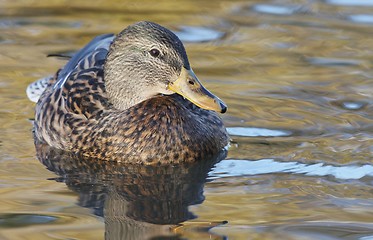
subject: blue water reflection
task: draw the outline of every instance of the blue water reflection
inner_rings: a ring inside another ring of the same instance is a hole
[[[325,2],[329,4],[337,5],[354,6],[373,6],[373,1],[369,0],[326,0]]]
[[[279,130],[262,128],[252,127],[229,127],[231,128],[227,128],[228,133],[233,136],[252,137],[280,137],[291,136],[292,132],[291,132],[287,130]]]
[[[358,14],[354,15],[351,15],[347,18],[350,18],[348,19],[354,22],[366,24],[373,24],[373,15],[363,14]]]
[[[219,39],[224,36],[224,33],[210,28],[205,27],[189,26],[182,26],[179,31],[174,31],[175,34],[184,42],[204,42],[211,41]]]
[[[303,174],[309,176],[332,176],[338,179],[360,179],[368,176],[373,178],[373,166],[368,164],[359,166],[358,165],[340,166],[333,166],[322,163],[308,164],[297,162],[282,162],[272,159],[250,160],[235,160],[232,159],[228,160],[224,160],[217,164],[209,174],[210,179],[226,177],[233,177],[247,175],[269,174],[276,173],[282,173]]]
[[[261,4],[257,4],[252,7],[252,9],[256,12],[268,14],[281,15],[291,15],[297,12],[300,8],[299,6],[280,5]]]

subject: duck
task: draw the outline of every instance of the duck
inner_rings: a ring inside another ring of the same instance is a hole
[[[41,79],[29,85],[26,91],[29,98],[36,102],[33,129],[34,140],[46,144],[51,147],[73,153],[79,156],[125,163],[151,165],[173,164],[200,161],[218,155],[229,144],[229,137],[223,122],[219,114],[227,112],[227,105],[219,98],[204,87],[191,68],[183,43],[172,31],[154,22],[142,21],[130,25],[118,34],[105,34],[96,37],[71,57],[66,64],[53,75]]]

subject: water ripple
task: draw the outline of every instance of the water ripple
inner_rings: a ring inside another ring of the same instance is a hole
[[[8,29],[22,27],[26,27],[32,25],[36,25],[48,27],[67,28],[80,28],[82,25],[82,23],[77,21],[38,21],[19,18],[21,19],[1,19],[0,22],[0,29]]]
[[[224,33],[210,28],[205,27],[187,26],[181,26],[179,31],[174,31],[175,34],[184,42],[204,42],[211,41],[219,39],[224,36]]]
[[[363,14],[357,14],[355,15],[351,15],[347,18],[350,20],[354,22],[365,24],[373,24],[373,15]]]
[[[272,159],[250,160],[231,160],[223,160],[215,166],[213,170],[208,174],[211,179],[226,177],[232,177],[248,175],[268,174],[277,173],[282,173],[303,174],[309,176],[333,176],[338,179],[360,179],[367,176],[373,177],[373,166],[368,164],[359,166],[358,165],[342,166],[334,166],[321,163],[311,164],[307,164],[296,162],[282,162]]]
[[[342,103],[343,108],[350,110],[358,110],[363,108],[366,104],[367,103],[361,102],[357,102],[347,101]]]
[[[369,0],[325,0],[326,3],[334,5],[354,6],[373,6],[373,1]]]
[[[300,8],[299,6],[291,6],[279,5],[261,4],[257,4],[252,7],[252,8],[255,12],[262,13],[277,15],[291,15],[297,12]]]
[[[357,100],[350,100],[342,99],[340,100],[330,101],[331,104],[337,107],[347,110],[351,110],[356,111],[364,109],[367,105],[368,107],[368,102]]]
[[[334,58],[316,57],[309,57],[305,59],[309,62],[309,63],[314,65],[331,66],[358,66],[363,64],[364,62],[359,60],[351,59],[344,59]]]
[[[278,130],[262,128],[250,127],[228,127],[227,130],[229,134],[234,136],[253,137],[280,137],[289,136],[293,133],[292,132],[285,130]]]
[[[9,228],[10,227],[31,226],[39,224],[45,224],[55,222],[59,218],[55,216],[44,215],[38,214],[26,214],[14,213],[10,213],[8,214],[4,214],[0,215],[0,228],[4,228],[5,227]]]

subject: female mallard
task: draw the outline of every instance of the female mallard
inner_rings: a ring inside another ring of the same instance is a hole
[[[139,22],[128,27],[116,36],[112,35],[104,35],[96,37],[87,45],[75,54],[65,66],[53,77],[43,79],[30,85],[27,91],[29,97],[37,101],[34,125],[34,134],[37,141],[44,142],[53,147],[101,159],[133,163],[154,164],[188,162],[210,157],[220,152],[228,143],[228,135],[221,119],[214,111],[224,113],[227,108],[223,102],[203,87],[191,69],[183,44],[170,30],[151,22]],[[41,88],[43,92],[37,100],[34,95],[37,88]]]

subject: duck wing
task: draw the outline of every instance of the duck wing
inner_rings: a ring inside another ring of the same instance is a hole
[[[87,64],[84,62],[87,60],[89,61],[88,66],[96,64],[105,60],[107,53],[112,42],[114,38],[114,34],[105,34],[96,37],[83,48],[74,54],[63,68],[55,75],[50,75],[46,77],[39,79],[32,83],[27,86],[26,93],[29,99],[34,102],[38,102],[39,98],[48,87],[53,85],[53,89],[62,88],[73,72],[75,72],[80,69],[84,69],[87,68]],[[99,53],[100,54],[95,54],[94,58],[90,57],[95,53]]]
[[[79,69],[87,69],[87,63],[84,61],[88,60],[88,66],[96,65],[92,61],[91,57],[94,53],[98,52],[101,54],[96,54],[94,58],[95,62],[104,61],[106,58],[107,53],[112,42],[114,38],[114,34],[105,34],[96,37],[84,47],[76,53],[73,56],[60,72],[59,72],[57,81],[54,86],[54,88],[61,88],[73,72]]]

